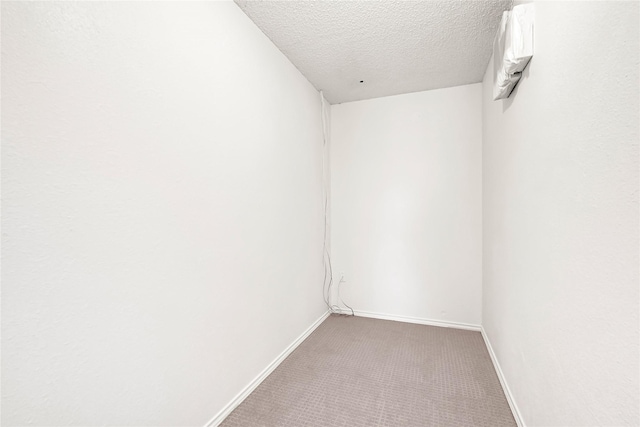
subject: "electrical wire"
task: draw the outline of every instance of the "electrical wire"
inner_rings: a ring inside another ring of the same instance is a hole
[[[327,144],[327,134],[325,112],[325,102],[323,92],[320,91],[323,138],[322,169],[322,175],[324,207],[324,221],[323,244],[323,268],[324,272],[323,285],[323,298],[328,308],[331,313],[342,313],[342,309],[339,305],[331,304],[331,293],[333,285],[333,273],[330,253],[327,245],[328,215],[328,196],[327,181],[325,173],[326,165],[325,159]],[[340,296],[340,287],[342,280],[337,285],[338,300],[351,310],[352,317],[354,313],[352,308],[345,303]],[[327,276],[329,280],[327,284]]]
[[[338,283],[338,300],[350,310],[352,316],[355,316],[353,308],[351,307],[347,304],[342,299],[340,295],[340,286],[343,280],[341,280],[344,278],[341,278],[341,279]]]
[[[331,290],[333,282],[330,256],[327,245],[327,228],[328,194],[325,174],[326,164],[325,158],[327,141],[326,133],[326,128],[325,109],[323,93],[320,91],[323,135],[322,171],[322,187],[324,218],[323,245],[323,268],[324,272],[323,285],[323,298],[329,310],[333,313],[335,308],[331,305],[330,300]],[[329,279],[327,284],[327,278]]]

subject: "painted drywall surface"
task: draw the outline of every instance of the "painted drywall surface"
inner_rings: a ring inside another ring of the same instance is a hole
[[[638,17],[638,2],[535,2],[535,55],[511,98],[503,101],[491,101],[491,61],[483,85],[483,230],[484,239],[483,324],[526,425],[533,426],[639,425],[639,342],[638,313],[639,305],[638,108]]]
[[[341,104],[332,106],[332,244],[335,278],[346,275],[340,291],[346,302],[358,310],[417,318],[474,324],[479,324],[481,317],[481,84]]]
[[[325,311],[321,297],[322,269],[322,141],[320,100],[317,91],[233,3],[205,2],[2,2],[2,148],[3,224],[2,247],[2,425],[203,425]]]

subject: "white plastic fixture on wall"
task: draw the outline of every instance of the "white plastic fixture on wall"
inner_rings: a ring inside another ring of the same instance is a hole
[[[493,90],[494,100],[508,98],[517,84],[523,71],[533,55],[533,36],[534,4],[525,4],[514,7],[511,11],[504,11],[498,32],[494,41],[494,85]]]

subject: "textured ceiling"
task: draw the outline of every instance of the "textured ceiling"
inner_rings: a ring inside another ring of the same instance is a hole
[[[308,79],[318,90],[323,90],[326,98],[331,104],[480,82],[491,55],[493,39],[503,12],[511,7],[512,0],[417,1],[258,1],[235,0],[240,7]]]

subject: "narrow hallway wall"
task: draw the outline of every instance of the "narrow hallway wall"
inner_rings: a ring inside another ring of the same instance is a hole
[[[492,101],[492,61],[483,82],[483,273],[483,324],[526,426],[640,425],[639,408],[639,198],[639,11],[639,2],[539,2],[535,2],[535,54],[516,90],[508,100]]]
[[[334,258],[334,279],[339,280],[342,272],[346,277],[341,289],[345,302],[357,310],[381,314],[475,325],[479,325],[481,316],[481,186],[481,83],[463,86],[347,103],[332,106],[332,136],[331,159],[332,181],[332,246]]]
[[[317,91],[233,2],[2,2],[2,425],[58,425],[203,426],[326,310],[322,298],[322,141],[320,99]]]

